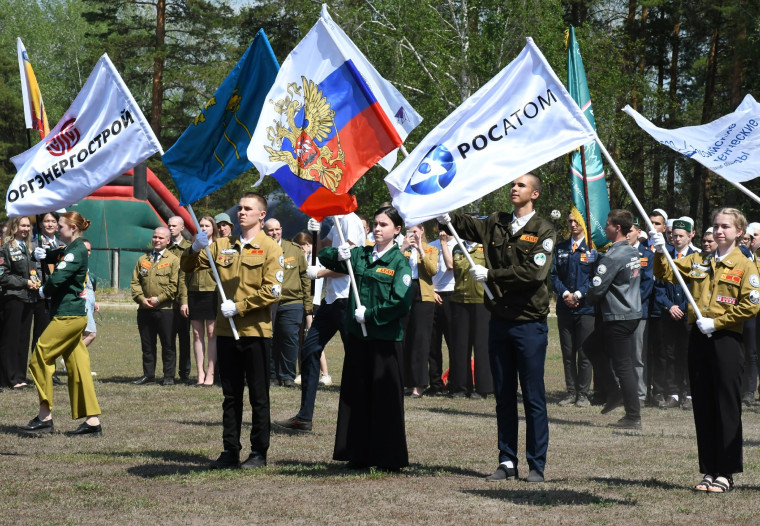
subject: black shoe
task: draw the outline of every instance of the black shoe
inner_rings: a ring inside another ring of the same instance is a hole
[[[173,386],[175,383],[173,378],[171,377],[166,377],[160,382],[162,386]]]
[[[281,385],[279,381],[280,380],[274,379],[270,379],[270,386],[279,386]]]
[[[575,404],[578,398],[576,394],[575,393],[571,393],[560,401],[558,402],[558,406],[563,407],[569,406]]]
[[[436,387],[432,387],[432,386],[425,389],[422,394],[424,396],[428,396],[432,397],[441,396],[444,394],[442,388]]]
[[[538,470],[531,469],[527,478],[527,482],[535,483],[539,483],[544,482],[544,477],[543,473],[536,471]]]
[[[682,409],[688,411],[693,409],[692,398],[688,397],[685,397],[682,402],[682,406],[681,404]]]
[[[132,382],[132,384],[137,385],[145,385],[150,383],[154,383],[155,379],[155,377],[151,376],[144,376],[139,379],[135,381]]]
[[[642,429],[641,418],[633,418],[626,416],[615,422],[608,424],[608,427],[612,427],[622,429]]]
[[[75,431],[70,432],[69,435],[72,436],[88,435],[97,436],[102,436],[102,428],[101,424],[94,425],[88,425],[85,420]]]
[[[674,397],[670,395],[663,403],[659,404],[659,408],[662,409],[668,409],[677,408],[680,406],[680,402]]]
[[[469,397],[472,400],[480,400],[487,399],[488,395],[486,394],[481,394],[477,392],[472,392]]]
[[[281,385],[284,387],[289,388],[295,388],[296,386],[295,382],[293,380],[287,379],[288,380],[283,380]]]
[[[28,434],[39,434],[54,433],[54,426],[52,418],[44,421],[40,420],[38,416],[36,416],[25,426],[21,426],[20,429],[23,433]]]
[[[448,395],[450,399],[451,398],[456,399],[467,398],[467,394],[463,392],[453,392]]]
[[[64,382],[56,375],[58,374],[54,374],[52,378],[52,381],[54,385],[64,385]]]
[[[241,468],[248,469],[254,469],[264,467],[268,464],[267,463],[266,458],[262,455],[258,453],[251,453],[247,460],[240,465]]]
[[[180,376],[179,383],[186,385],[194,385],[197,383],[193,381],[188,377],[181,377]]]
[[[741,400],[742,404],[748,407],[754,405],[755,401],[754,394],[754,392],[745,392],[742,396]]]
[[[220,455],[216,460],[211,463],[211,469],[237,469],[239,466],[239,458],[238,454],[231,451],[225,450]]]
[[[486,481],[495,481],[511,479],[511,478],[518,479],[518,471],[516,467],[512,468],[508,468],[503,464],[499,464],[496,470],[490,475],[486,477]]]
[[[301,433],[312,433],[312,421],[304,421],[295,417],[285,420],[276,420],[272,422],[273,426],[281,430],[290,431]]]
[[[618,394],[613,394],[615,395],[611,395],[601,411],[601,414],[606,414],[623,405],[623,399],[622,395]]]

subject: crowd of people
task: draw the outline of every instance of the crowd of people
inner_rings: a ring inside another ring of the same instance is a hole
[[[687,217],[672,219],[660,208],[649,213],[647,227],[627,210],[611,210],[604,226],[609,246],[594,247],[576,210],[566,216],[570,238],[558,241],[555,225],[537,215],[534,206],[541,193],[541,179],[527,173],[511,183],[512,213],[496,212],[484,217],[464,213],[446,214],[427,225],[404,225],[399,213],[386,202],[370,220],[354,213],[336,217],[325,238],[318,239],[323,226],[313,218],[291,242],[283,238],[279,220],[267,217],[267,200],[257,193],[245,193],[238,205],[238,235],[228,214],[201,217],[199,232],[191,242],[180,216],[153,231],[152,250],[138,259],[131,284],[142,351],[143,370],[137,386],[157,382],[157,338],[162,349],[161,385],[188,384],[222,387],[223,451],[212,467],[220,468],[266,466],[271,427],[293,433],[312,433],[318,384],[332,384],[324,354],[325,345],[339,332],[345,350],[334,457],[356,468],[403,469],[409,462],[404,422],[404,397],[495,398],[499,462],[489,481],[518,478],[518,400],[525,409],[527,481],[543,482],[550,436],[544,375],[551,299],[554,295],[566,390],[559,406],[600,406],[603,415],[623,406],[625,416],[608,424],[617,429],[642,429],[641,406],[693,411],[702,479],[694,489],[718,494],[733,489],[733,475],[742,471],[741,406],[754,404],[758,378],[755,317],[760,309],[760,282],[756,254],[760,246],[760,226],[730,207],[717,210],[697,249],[693,221]],[[93,288],[87,272],[86,219],[73,213],[44,216],[36,240],[29,217],[9,220],[0,251],[0,285],[4,290],[3,323],[23,330],[2,330],[1,386],[16,389],[25,387],[29,339],[34,350],[30,370],[41,400],[38,414],[22,431],[30,433],[52,432],[52,386],[56,356],[64,357],[73,418],[86,418],[75,434],[102,434],[86,346],[95,337]],[[301,405],[293,418],[271,419],[269,386],[292,388],[301,385]],[[251,454],[241,463],[243,398],[246,385],[252,410]],[[442,342],[447,342],[449,369],[443,372]],[[198,378],[191,379],[191,340]]]

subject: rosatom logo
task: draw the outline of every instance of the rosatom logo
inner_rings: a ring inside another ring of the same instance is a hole
[[[65,123],[57,134],[47,141],[46,148],[52,156],[61,156],[69,152],[79,141],[81,137],[79,130],[73,126],[76,120],[77,119],[73,118]]]
[[[414,172],[404,193],[424,195],[437,193],[450,184],[456,173],[456,165],[453,156],[446,147],[442,145],[438,145],[430,150]]]

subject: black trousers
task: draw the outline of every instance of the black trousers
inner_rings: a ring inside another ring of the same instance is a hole
[[[566,388],[569,394],[573,395],[582,394],[588,396],[592,379],[592,365],[583,350],[583,344],[588,336],[593,332],[595,320],[593,315],[574,315],[570,313],[559,311],[557,315],[558,330],[563,361]]]
[[[157,356],[157,345],[156,338],[160,339],[162,351],[163,374],[164,378],[174,378],[174,373],[176,366],[176,355],[173,340],[171,336],[173,324],[173,311],[169,309],[137,309],[137,322],[141,343],[143,367],[143,375],[149,377],[155,376]]]
[[[449,349],[449,363],[450,363],[448,388],[451,393],[463,392],[469,394],[474,390],[480,394],[493,394],[493,378],[491,372],[488,348],[488,337],[490,314],[483,303],[463,303],[451,302],[451,313],[453,321],[451,328],[452,339]],[[470,365],[474,356],[474,371]]]
[[[178,350],[179,358],[178,366],[179,368],[179,377],[182,379],[188,379],[190,375],[191,367],[190,338],[190,319],[181,315],[179,305],[174,305],[173,310],[172,340],[173,346],[178,338],[179,344]],[[174,374],[172,369],[172,378]]]
[[[742,392],[754,394],[758,386],[757,329],[756,331],[757,321],[757,317],[745,322],[743,333],[743,339],[745,350],[745,360],[742,387]]]
[[[239,454],[242,447],[240,440],[242,422],[244,389],[247,383],[252,415],[252,424],[250,438],[252,452],[262,454],[265,458],[269,447],[270,427],[269,369],[269,338],[253,337],[241,337],[236,341],[233,337],[217,336],[218,359],[217,364],[221,378],[221,385],[224,399],[222,404],[223,442],[224,449]]]
[[[418,280],[413,280],[414,298],[411,310],[407,318],[404,333],[403,355],[404,363],[404,379],[405,387],[411,388],[424,386],[428,385],[429,377],[427,369],[435,301],[422,301]]]
[[[620,321],[605,321],[596,327],[594,331],[585,341],[583,347],[584,352],[593,361],[597,384],[606,395],[608,400],[616,396],[622,395],[626,416],[630,418],[640,418],[640,401],[638,397],[638,378],[633,366],[633,356],[635,352],[634,332],[638,326],[639,319]]]
[[[38,339],[50,322],[50,317],[48,307],[49,301],[41,300],[34,303],[33,323],[31,352],[33,352]]]
[[[669,314],[665,314],[661,321],[663,345],[659,356],[658,365],[663,383],[664,390],[663,395],[668,396],[678,395],[683,396],[690,395],[688,375],[688,351],[689,331],[687,317],[685,316],[680,320],[674,320]]]
[[[442,304],[435,303],[431,339],[430,352],[428,358],[428,362],[429,384],[431,388],[443,389],[443,384],[442,378],[443,370],[443,360],[442,347],[444,338],[450,353],[451,345],[451,314],[450,299],[453,291],[443,291],[438,293],[442,300]]]
[[[12,296],[6,296],[3,300],[2,306],[3,314],[3,326],[0,350],[0,387],[12,387],[17,384],[25,382],[28,364],[30,332],[35,303],[26,303]]]
[[[744,360],[744,351],[741,334],[726,330],[713,333],[711,339],[702,334],[694,324],[691,329],[689,341],[689,370],[692,389],[692,398],[698,449],[700,472],[707,474],[735,474],[743,471],[741,386]]]

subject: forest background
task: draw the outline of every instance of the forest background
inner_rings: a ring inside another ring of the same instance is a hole
[[[561,79],[566,82],[565,31],[573,24],[586,70],[599,135],[646,209],[664,208],[673,216],[688,215],[696,219],[699,233],[716,206],[730,205],[742,208],[750,221],[760,219],[760,207],[708,170],[662,146],[643,133],[620,109],[627,103],[658,125],[669,128],[706,123],[733,111],[748,92],[757,97],[760,87],[760,3],[756,0],[647,1],[549,0],[335,0],[327,2],[332,16],[381,73],[399,89],[425,120],[405,141],[409,151],[448,114],[517,56],[530,35]],[[15,39],[23,39],[41,89],[52,129],[75,98],[98,58],[107,51],[166,150],[179,138],[240,57],[260,27],[264,29],[280,63],[317,20],[321,1],[268,0],[0,0],[0,188],[3,194],[16,172],[9,158],[27,149]],[[570,181],[565,156],[538,169],[545,185],[538,209],[545,217],[553,209],[569,212]],[[254,168],[195,205],[197,213],[217,213],[229,207],[259,178]],[[355,185],[360,211],[370,215],[389,196],[383,180],[387,172],[376,166]],[[508,190],[504,187],[467,208],[481,213],[511,209]],[[611,207],[632,208],[630,200],[612,172],[607,168]],[[147,164],[174,191],[175,187],[157,155]],[[279,189],[275,179],[267,178],[259,190],[267,194]],[[760,182],[750,181],[745,186],[760,194]]]

